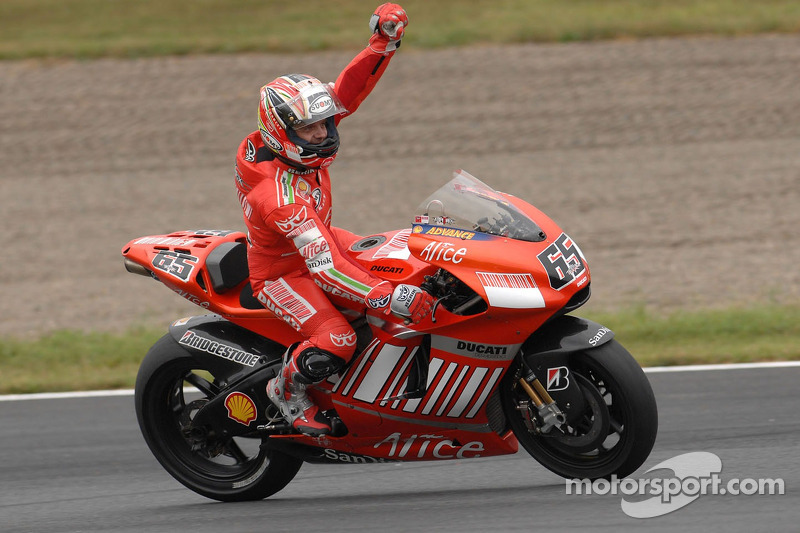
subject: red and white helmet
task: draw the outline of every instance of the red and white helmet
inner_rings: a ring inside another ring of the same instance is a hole
[[[300,74],[292,74],[280,77],[262,87],[260,93],[259,118],[259,130],[265,145],[283,162],[299,170],[304,171],[327,167],[334,161],[339,146],[339,137],[335,124],[334,116],[347,112],[337,97],[330,84],[324,84],[314,77]],[[326,120],[327,136],[321,143],[313,144],[303,140],[296,134],[295,129],[315,123],[322,120]]]

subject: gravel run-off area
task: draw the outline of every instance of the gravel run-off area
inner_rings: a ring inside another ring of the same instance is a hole
[[[555,219],[580,244],[594,275],[591,310],[612,310],[640,306],[655,312],[799,302],[800,292],[800,35],[733,38],[695,38],[574,44],[491,46],[426,51],[402,47],[377,87],[358,112],[341,123],[342,149],[334,167],[334,224],[364,234],[408,226],[417,204],[461,167],[500,190],[525,198]],[[201,311],[155,282],[126,273],[119,251],[134,237],[188,229],[244,229],[233,181],[233,157],[240,140],[255,128],[259,86],[281,74],[299,71],[332,81],[356,51],[293,56],[257,54],[124,60],[0,62],[0,204],[4,230],[0,235],[0,336],[30,337],[61,328],[120,332],[131,326],[164,326],[177,317]]]

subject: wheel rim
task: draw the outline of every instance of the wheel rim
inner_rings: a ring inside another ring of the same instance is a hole
[[[601,391],[582,375],[576,373],[575,377],[586,401],[587,407],[578,420],[565,428],[566,434],[554,436],[551,440],[552,446],[567,454],[584,453],[589,453],[603,446],[608,437],[611,424],[609,410]]]
[[[201,406],[215,396],[219,390],[216,380],[207,378],[202,372],[182,366],[169,373],[173,378],[165,378],[155,385],[153,396],[152,409],[162,411],[149,418],[154,426],[154,434],[158,436],[159,446],[195,478],[210,483],[233,483],[247,478],[264,469],[268,463],[267,451],[261,447],[262,439],[241,437],[226,440],[216,439],[203,428],[197,428],[192,425],[192,419]]]
[[[536,434],[528,428],[521,416],[512,420],[512,426],[522,445],[535,457],[548,467],[557,466],[557,469],[575,474],[580,472],[613,470],[613,464],[626,455],[632,443],[630,427],[633,415],[625,400],[625,394],[605,370],[583,357],[571,363],[571,370],[584,394],[586,409],[576,421],[563,427],[565,434],[554,430],[548,435]],[[511,389],[511,401],[518,405],[524,402],[530,406],[530,400],[521,388],[515,385]]]

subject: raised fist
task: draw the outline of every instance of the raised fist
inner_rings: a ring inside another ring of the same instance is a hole
[[[392,3],[386,3],[379,6],[371,17],[369,25],[373,35],[370,41],[370,46],[374,51],[384,53],[392,52],[398,47],[408,25],[408,17],[405,11],[400,5]]]

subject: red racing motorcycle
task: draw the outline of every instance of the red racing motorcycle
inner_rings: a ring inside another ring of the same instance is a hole
[[[246,235],[237,231],[185,231],[133,239],[122,250],[127,271],[152,277],[209,313],[177,320],[144,357],[135,384],[136,413],[143,436],[159,463],[186,488],[221,502],[261,499],[278,492],[294,478],[303,463],[360,463],[462,459],[514,454],[520,445],[543,466],[566,478],[604,478],[630,475],[647,459],[657,435],[657,408],[652,389],[642,369],[605,326],[569,314],[590,297],[590,271],[580,248],[558,225],[532,205],[490,187],[463,171],[421,203],[410,228],[367,236],[354,243],[347,252],[366,269],[390,282],[417,285],[437,299],[431,316],[417,325],[405,324],[404,319],[340,302],[357,335],[357,354],[341,372],[309,390],[315,402],[335,421],[333,435],[312,437],[296,433],[267,397],[265,385],[281,368],[281,357],[290,345],[301,340],[298,333],[253,298],[248,277]]]

